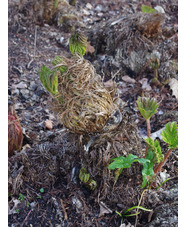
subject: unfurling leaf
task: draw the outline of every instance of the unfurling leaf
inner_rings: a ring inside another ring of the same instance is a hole
[[[82,168],[80,171],[79,176],[80,179],[83,183],[87,183],[89,181],[90,175],[91,174],[87,174],[87,172],[85,168]]]
[[[87,185],[91,190],[95,190],[95,189],[97,186],[97,184],[95,180],[91,179],[88,181],[88,185]]]
[[[88,174],[86,169],[84,168],[83,168],[80,170],[79,177],[82,183],[84,183],[86,187],[90,189],[91,190],[96,190],[94,189],[98,186],[97,185],[96,181],[91,178],[90,179],[90,174]]]
[[[43,65],[40,70],[39,72],[39,76],[42,83],[46,90],[50,92],[52,95],[56,95],[58,92],[58,76],[56,70],[52,71],[47,67]]]
[[[152,13],[156,12],[156,10],[148,6],[143,4],[141,7],[142,14],[143,13]]]
[[[58,66],[59,64],[59,67],[57,67],[57,70],[59,70],[61,74],[61,75],[65,72],[67,71],[67,66],[61,64],[64,63],[65,65],[65,61],[59,56],[56,56],[52,62],[52,63],[54,66]]]
[[[151,138],[147,138],[148,139],[145,139],[146,144],[147,142],[147,151],[149,154],[149,158],[150,156],[150,154],[151,156],[150,160],[154,163],[157,163],[158,164],[164,160],[164,155],[162,154],[161,147],[158,140],[155,140],[155,141]],[[151,151],[153,155],[152,157],[151,153],[150,153]]]
[[[144,97],[139,97],[137,101],[138,107],[139,110],[141,114],[144,118],[146,120],[150,119],[154,113],[155,114],[157,111],[157,107],[158,109],[159,105],[155,99],[151,98],[152,99]]]
[[[171,124],[170,122],[166,124],[165,128],[162,132],[161,134],[163,141],[167,143],[169,145],[169,149],[176,149],[178,146],[178,127],[176,122],[172,122]]]
[[[79,54],[83,56],[84,55],[86,51],[87,41],[87,37],[82,34],[76,33],[74,34],[76,35],[74,35],[70,38],[69,43],[70,52],[73,54]]]

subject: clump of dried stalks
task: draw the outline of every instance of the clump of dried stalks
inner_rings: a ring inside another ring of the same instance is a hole
[[[76,55],[70,59],[64,58],[60,65],[66,67],[67,71],[61,75],[58,75],[58,95],[54,97],[55,101],[55,104],[52,104],[54,110],[58,115],[65,127],[76,133],[85,133],[100,132],[103,128],[109,119],[118,109],[117,105],[114,103],[114,99],[109,91],[104,87],[100,76],[96,73],[94,68],[91,63],[80,56]]]

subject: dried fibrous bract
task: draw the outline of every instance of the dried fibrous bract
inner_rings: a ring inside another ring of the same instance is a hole
[[[91,63],[78,55],[77,55],[69,59],[64,58],[60,66],[65,66],[68,70],[61,75],[58,75],[58,94],[54,98],[56,101],[54,107],[65,127],[76,133],[85,133],[100,132],[104,127],[107,122],[111,116],[115,114],[116,111],[119,111],[117,105],[114,103],[113,98],[110,93],[103,85],[100,76],[96,73],[94,68]]]

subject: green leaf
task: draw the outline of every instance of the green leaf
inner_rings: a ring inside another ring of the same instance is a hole
[[[141,164],[145,164],[146,162],[150,162],[150,160],[146,158],[142,158],[135,160]]]
[[[146,138],[145,141],[147,144],[147,155],[149,152],[153,152],[148,155],[152,155],[151,156],[150,160],[154,163],[157,163],[158,164],[164,160],[164,155],[162,153],[161,147],[158,140],[155,140],[155,141],[151,138]]]
[[[169,145],[169,149],[174,149],[178,148],[178,127],[176,122],[172,122],[171,124],[170,122],[166,124],[165,128],[162,132],[161,134],[163,141],[167,143]]]
[[[154,113],[155,114],[157,111],[157,107],[158,109],[159,105],[156,100],[152,98],[152,99],[144,97],[139,97],[137,101],[138,108],[141,114],[144,118],[146,120],[150,119]]]
[[[152,13],[156,12],[156,10],[148,6],[143,4],[141,7],[142,14],[143,13]]]
[[[125,214],[122,216],[126,217],[135,216],[141,213],[139,212],[136,213],[127,215]]]
[[[44,188],[41,188],[40,191],[42,193],[44,193]]]
[[[116,211],[115,211],[121,218],[122,216],[122,214],[120,212]]]
[[[134,206],[130,208],[123,213],[125,214],[134,209],[140,209],[146,211],[151,212],[152,210],[144,208],[145,207],[139,206]]]
[[[53,65],[55,66],[59,65],[63,63],[65,63],[63,59],[59,56],[55,56],[54,60],[52,62]],[[60,71],[61,75],[65,72],[67,71],[67,66],[63,65],[60,66],[56,68]]]
[[[82,34],[78,33],[76,33],[72,36],[71,37],[69,41],[69,45],[70,51],[72,54],[79,54],[83,56],[84,55],[86,51],[87,41],[87,37]]]
[[[43,65],[40,70],[39,72],[39,76],[42,83],[46,90],[50,92],[52,95],[56,95],[58,92],[58,78],[57,74],[55,70],[53,71],[52,71],[47,67],[44,65]]]
[[[150,180],[154,174],[153,166],[153,162],[148,163],[148,162],[144,164],[143,167],[142,172],[143,182],[141,188],[142,186],[142,188],[146,186],[146,185]]]
[[[109,169],[123,168],[127,168],[131,167],[132,162],[136,161],[135,159],[139,158],[135,155],[129,154],[128,157],[123,157],[123,156],[116,158],[112,159],[115,161],[109,165],[108,168]]]
[[[22,201],[26,198],[25,197],[24,195],[20,193],[19,196],[18,200],[19,199],[21,201]]]

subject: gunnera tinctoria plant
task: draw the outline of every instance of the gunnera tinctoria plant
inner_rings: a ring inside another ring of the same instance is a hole
[[[96,73],[95,69],[91,63],[82,56],[86,53],[87,38],[82,34],[76,33],[69,39],[69,47],[72,54],[71,58],[62,57],[56,56],[52,63],[54,68],[50,69],[43,65],[38,74],[44,87],[49,91],[53,98],[53,102],[52,105],[54,110],[58,115],[63,125],[71,131],[77,133],[88,133],[101,132],[106,124],[110,117],[119,112],[118,107],[114,101],[114,97],[110,94],[114,91],[108,91],[103,84],[100,76]],[[121,116],[119,122],[121,121]]]

